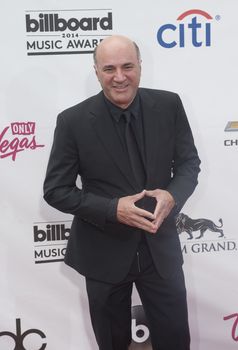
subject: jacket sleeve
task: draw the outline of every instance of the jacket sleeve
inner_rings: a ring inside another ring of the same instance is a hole
[[[195,146],[193,137],[191,129],[184,109],[181,100],[177,94],[177,109],[175,125],[175,138],[174,157],[172,167],[172,179],[167,189],[171,193],[175,200],[176,204],[174,211],[177,213],[181,210],[186,201],[193,192],[198,182],[198,175],[200,171],[200,160],[198,156],[197,150]]]
[[[55,129],[53,143],[49,159],[43,188],[44,190],[44,198],[49,205],[63,212],[78,216],[83,220],[102,229],[103,229],[105,224],[110,207],[111,199],[102,197],[91,193],[85,193],[77,184],[77,180],[80,173],[80,161],[76,143],[68,121],[63,114],[59,114],[57,120],[57,124]]]

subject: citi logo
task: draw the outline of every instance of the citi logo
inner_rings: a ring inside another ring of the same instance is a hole
[[[185,12],[178,16],[177,20],[178,24],[177,25],[169,23],[163,25],[158,29],[157,36],[157,40],[160,46],[167,48],[171,48],[178,47],[183,48],[189,44],[195,47],[202,47],[200,46],[211,47],[211,33],[212,21],[213,17],[206,12],[198,9],[193,9]]]

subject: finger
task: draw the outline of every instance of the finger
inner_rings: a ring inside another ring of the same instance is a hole
[[[162,211],[163,207],[162,208],[162,203],[159,201],[158,201],[154,211],[154,215],[156,218],[159,217]]]
[[[158,227],[163,223],[164,219],[164,218],[165,217],[161,216],[159,217],[155,220],[153,222],[154,225]]]
[[[156,219],[156,215],[155,217],[154,213],[152,213],[149,211],[147,211],[136,206],[134,206],[133,210],[133,214],[136,215],[140,217],[144,217],[152,220]]]
[[[161,215],[161,209],[160,205],[157,205],[154,211],[155,221],[158,220]]]
[[[153,190],[146,190],[145,193],[145,195],[151,197],[155,197],[155,191]]]
[[[156,233],[157,231],[157,226],[152,222],[146,219],[141,217],[139,218],[137,217],[133,222],[132,226],[136,227],[145,231],[152,233]]]
[[[165,218],[162,216],[160,216],[160,217],[152,222],[153,224],[156,229],[157,231],[163,223]]]
[[[139,201],[138,200],[143,198],[145,196],[145,192],[146,192],[144,189],[143,191],[132,196],[131,196],[133,200],[133,202]]]

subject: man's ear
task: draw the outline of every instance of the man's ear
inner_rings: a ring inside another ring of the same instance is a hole
[[[94,70],[97,77],[98,79],[98,73],[96,65],[94,65]]]

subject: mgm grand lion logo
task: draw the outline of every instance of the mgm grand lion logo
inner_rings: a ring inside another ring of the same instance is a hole
[[[202,218],[198,219],[192,219],[188,216],[182,213],[179,213],[176,218],[176,223],[178,234],[182,234],[180,233],[185,232],[189,235],[188,239],[190,240],[194,238],[199,239],[203,237],[206,231],[210,231],[219,233],[219,238],[224,237],[224,234],[222,229],[223,225],[223,223],[222,219],[219,219],[220,225],[216,225],[213,221],[206,219]],[[199,234],[197,237],[194,237],[193,232],[197,232],[198,230]]]

